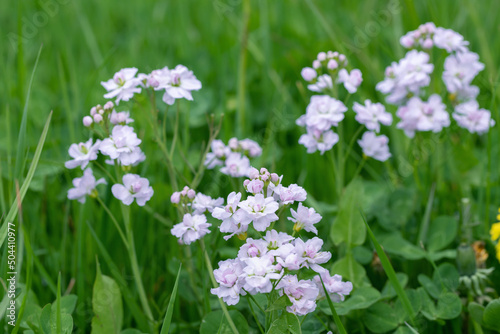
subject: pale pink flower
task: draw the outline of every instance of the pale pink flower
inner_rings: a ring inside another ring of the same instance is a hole
[[[105,82],[101,82],[101,85],[109,92],[103,96],[104,98],[109,99],[116,97],[116,104],[118,105],[120,101],[127,101],[131,99],[135,93],[140,93],[142,88],[138,87],[141,83],[135,76],[138,70],[137,68],[125,68],[114,74],[113,78]]]
[[[120,200],[126,205],[129,205],[135,200],[139,206],[144,206],[146,202],[150,200],[154,193],[153,188],[149,185],[149,181],[145,178],[141,178],[139,175],[133,174],[127,174],[122,177],[123,184],[116,184],[112,186],[112,192],[115,197]]]
[[[368,130],[371,130],[376,132],[380,132],[380,123],[387,126],[392,124],[392,115],[386,111],[385,107],[380,103],[373,103],[369,100],[365,100],[365,106],[355,102],[353,106],[353,109],[356,114],[355,118],[360,124],[364,124]]]
[[[270,223],[279,219],[275,212],[279,209],[279,204],[271,197],[265,198],[263,194],[257,194],[254,196],[249,196],[246,200],[239,203],[238,205],[245,213],[249,220],[252,220],[254,228],[258,231],[265,231],[267,227],[269,227]]]
[[[69,189],[67,195],[68,199],[73,200],[77,200],[81,203],[85,203],[86,197],[88,195],[98,195],[95,189],[97,185],[102,184],[106,184],[106,181],[102,178],[96,181],[96,179],[93,174],[92,169],[88,168],[84,171],[84,175],[80,178],[76,178],[72,181],[74,188]]]
[[[318,223],[323,217],[315,211],[314,208],[308,208],[299,203],[297,211],[291,210],[292,217],[288,217],[288,221],[289,220],[295,223],[296,227],[294,227],[294,230],[300,231],[301,229],[318,234],[318,232],[314,224]]]
[[[470,133],[474,133],[483,134],[489,131],[489,128],[495,126],[495,121],[491,118],[491,114],[488,110],[480,108],[478,102],[474,100],[470,100],[472,101],[465,102],[456,106],[455,111],[452,115],[453,117],[460,127],[467,129]]]
[[[319,290],[316,284],[310,280],[301,280],[299,281],[296,275],[286,275],[281,280],[276,289],[282,289],[282,293],[287,296],[292,304],[286,308],[288,312],[298,315],[305,315],[312,312],[316,309],[316,300],[319,295]]]
[[[299,140],[299,144],[304,145],[307,149],[307,153],[313,153],[319,150],[321,154],[331,149],[339,140],[339,136],[331,130],[325,132],[312,128],[307,127],[307,133],[302,135]]]
[[[85,143],[73,144],[70,147],[68,153],[74,159],[65,162],[65,168],[72,169],[80,166],[82,170],[87,166],[89,162],[97,159],[97,153],[101,144],[101,140],[97,140],[94,144],[92,138]]]
[[[216,295],[220,298],[228,305],[234,305],[238,303],[241,295],[247,294],[242,289],[242,279],[239,278],[243,273],[244,264],[238,259],[231,259],[219,262],[219,268],[214,270],[214,274],[215,280],[219,283],[219,287],[210,289],[212,294]]]
[[[224,204],[224,199],[222,198],[212,199],[210,196],[202,194],[203,193],[199,193],[195,195],[192,205],[193,210],[194,208],[194,214],[202,214],[208,211],[209,213],[213,212],[214,208],[219,207]]]
[[[345,69],[341,69],[338,74],[338,81],[339,83],[343,83],[346,90],[351,94],[355,93],[362,82],[363,81],[361,72],[359,69],[355,69],[350,72],[350,73]]]
[[[191,92],[199,90],[203,87],[201,83],[188,68],[182,65],[178,65],[173,69],[169,70],[167,74],[158,77],[159,83],[155,90],[165,89],[165,92],[163,96],[163,101],[169,105],[172,105],[176,99],[184,98],[191,101],[193,98]]]
[[[373,132],[365,132],[362,137],[358,142],[363,151],[364,155],[368,156],[380,161],[385,161],[391,157],[388,144],[389,140],[387,136],[383,135],[378,136]]]
[[[185,214],[181,223],[174,225],[171,231],[172,235],[173,235],[180,239],[184,244],[188,245],[197,240],[201,238],[210,232],[209,228],[212,224],[208,223],[205,215],[192,215],[187,213]]]
[[[338,275],[330,276],[329,272],[327,271],[320,274],[321,278],[320,280],[320,276],[315,276],[314,279],[319,290],[320,296],[325,296],[325,288],[333,302],[339,302],[344,300],[346,295],[350,294],[353,288],[352,282],[342,282],[342,276]],[[322,284],[321,279],[323,280],[323,284]],[[322,287],[324,283],[324,288]]]

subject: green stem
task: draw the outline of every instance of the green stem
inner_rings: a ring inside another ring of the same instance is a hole
[[[343,125],[341,121],[338,126],[338,134],[339,138],[338,147],[338,155],[337,159],[338,159],[337,163],[338,171],[337,190],[339,198],[341,196],[344,184],[344,171],[345,167],[344,164],[343,141]]]
[[[178,137],[179,127],[180,109],[180,105],[178,101],[176,111],[175,125],[174,130],[174,134],[172,142],[169,156],[171,161],[173,158],[173,156],[175,149],[176,142]]]
[[[355,172],[352,178],[354,180],[359,174],[363,168],[367,159],[368,158],[363,158],[362,162],[358,165],[358,167]]]
[[[96,199],[99,203],[104,209],[111,219],[124,243],[124,244],[128,250],[129,246],[129,245],[124,233],[121,228],[118,222],[111,211],[110,210],[101,199],[101,198],[97,196]]]
[[[255,322],[256,322],[259,329],[262,334],[265,334],[265,332],[260,323],[260,322],[257,317],[255,313],[254,309],[252,305],[251,298],[250,300],[251,295],[247,294],[248,303],[252,314],[254,318]],[[260,307],[257,303],[255,304]],[[253,300],[253,297],[252,298]]]
[[[210,258],[206,249],[205,244],[203,238],[199,240],[202,251],[204,253],[207,271],[208,271],[213,287],[217,289],[218,285],[216,281],[213,273],[213,269]],[[223,302],[221,298],[219,298],[219,302],[221,306],[222,310],[231,329],[234,334],[239,334],[239,332],[236,327],[232,319],[229,314],[226,304]]]
[[[346,153],[344,156],[344,161],[347,160],[351,152],[353,146],[362,130],[364,129],[364,125],[360,125],[353,136],[347,148]]]
[[[152,323],[154,320],[152,312],[149,305],[143,284],[138,263],[137,258],[132,227],[132,223],[130,217],[130,207],[123,204],[121,206],[124,220],[125,222],[125,232],[127,236],[128,246],[127,250],[130,258],[132,270],[134,278],[138,291],[140,300],[145,314],[150,322],[150,326],[152,330]]]
[[[244,135],[246,126],[245,107],[245,99],[246,77],[247,50],[249,26],[251,7],[250,0],[243,0],[243,17],[241,23],[241,34],[240,49],[238,69],[237,97],[238,105],[239,127],[239,135],[242,136]]]
[[[341,334],[347,334],[347,333],[340,318],[337,313],[329,295],[328,291],[327,291],[322,278],[320,274],[320,280],[321,280],[324,291],[326,297],[336,325],[338,329]]]

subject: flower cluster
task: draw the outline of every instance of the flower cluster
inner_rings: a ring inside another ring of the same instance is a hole
[[[345,89],[351,94],[356,92],[358,87],[362,81],[362,74],[358,69],[354,69],[349,73],[346,68],[347,62],[346,56],[337,52],[328,51],[319,53],[316,60],[313,61],[313,67],[307,67],[302,70],[302,76],[309,84],[307,89],[324,95],[315,95],[311,97],[311,101],[306,110],[306,114],[301,116],[296,122],[298,125],[306,128],[306,133],[300,137],[299,143],[306,147],[308,153],[313,153],[319,150],[322,155],[326,151],[330,150],[339,140],[339,136],[331,129],[337,126],[344,118],[344,114],[348,108],[340,101],[335,98],[330,96],[335,90],[333,84],[343,84]]]
[[[496,243],[495,250],[496,248],[496,256],[499,262],[500,260],[500,208],[498,211],[497,220],[498,222],[493,224],[491,227],[490,232],[491,240]]]
[[[216,140],[212,141],[211,150],[206,157],[205,164],[209,170],[221,165],[220,171],[224,174],[234,177],[239,177],[248,176],[251,167],[249,158],[259,157],[262,153],[262,149],[257,142],[250,139],[239,140],[236,138],[231,138],[226,146],[222,140]]]
[[[66,168],[72,169],[78,167],[85,171],[84,176],[73,180],[74,187],[68,191],[68,199],[77,199],[83,203],[86,195],[97,196],[95,188],[98,184],[105,183],[104,178],[96,181],[90,168],[86,168],[90,162],[97,160],[100,153],[108,158],[105,162],[111,165],[119,165],[126,169],[136,165],[145,160],[145,155],[140,148],[141,141],[138,137],[133,128],[125,124],[133,122],[128,111],[117,112],[112,102],[108,102],[102,107],[98,105],[90,109],[90,116],[85,116],[83,120],[84,125],[88,126],[97,134],[103,133],[107,134],[107,138],[98,139],[94,142],[92,138],[85,142],[70,145],[69,154],[72,159],[65,163]],[[125,174],[122,180],[124,184],[116,184],[112,186],[112,194],[126,205],[130,205],[134,200],[142,207],[152,196],[154,192],[147,179],[135,174]]]
[[[202,85],[201,83],[188,68],[182,65],[178,65],[172,69],[166,67],[152,71],[150,74],[137,74],[138,68],[125,68],[116,73],[113,78],[100,84],[109,92],[103,96],[107,99],[115,98],[116,105],[121,101],[128,101],[133,97],[135,93],[141,93],[142,87],[149,88],[159,91],[164,91],[162,99],[166,104],[173,105],[176,99],[184,98],[188,100],[193,100],[191,91],[196,91],[201,89]]]
[[[464,40],[463,36],[452,30],[437,27],[432,23],[427,23],[420,26],[417,30],[409,32],[400,39],[402,46],[411,50],[398,63],[394,62],[385,70],[385,79],[377,84],[377,90],[387,95],[386,102],[399,106],[397,115],[401,120],[397,126],[405,131],[407,136],[413,137],[416,131],[428,131],[439,132],[450,125],[450,118],[445,105],[440,96],[435,94],[426,95],[426,88],[429,87],[435,66],[430,63],[429,51],[434,47],[443,51],[448,54],[444,61],[442,79],[447,92],[449,102],[454,108],[452,116],[460,127],[467,129],[469,132],[481,134],[487,132],[494,123],[488,110],[481,109],[476,99],[480,89],[476,86],[472,85],[472,81],[485,66],[479,62],[479,56],[468,49],[469,43]]]
[[[211,224],[207,222],[207,218],[204,213],[212,213],[213,209],[222,206],[224,201],[222,198],[212,199],[211,197],[198,192],[186,186],[182,191],[173,193],[171,197],[171,202],[181,210],[184,214],[182,222],[176,225],[171,229],[171,233],[178,238],[180,243],[185,244],[189,244],[201,238],[205,235],[210,232],[209,228]]]
[[[305,315],[315,310],[317,301],[324,296],[322,279],[327,291],[336,302],[341,300],[352,291],[352,283],[343,281],[339,275],[330,276],[329,271],[321,266],[330,260],[331,253],[321,250],[324,241],[316,236],[306,241],[294,235],[303,229],[316,234],[318,232],[314,225],[321,220],[321,216],[312,208],[305,207],[301,202],[308,196],[303,188],[295,184],[286,187],[281,184],[282,177],[263,168],[259,171],[252,167],[248,179],[244,181],[245,190],[250,194],[242,201],[243,194],[232,192],[228,197],[226,206],[213,208],[212,216],[222,221],[220,228],[221,232],[231,234],[224,236],[226,240],[235,235],[246,242],[240,247],[237,258],[219,262],[219,268],[213,271],[219,286],[210,291],[221,298],[230,306],[239,302],[240,296],[248,294],[268,293],[275,291],[290,298],[291,306],[287,306],[287,311],[299,315]],[[293,235],[273,230],[273,223],[279,220],[279,216],[284,210],[295,202],[299,202],[297,211],[290,209],[291,217],[287,219],[294,223]],[[251,225],[258,232],[266,232],[260,239],[247,238],[247,230]],[[317,274],[312,279],[299,279],[303,270],[311,270]]]

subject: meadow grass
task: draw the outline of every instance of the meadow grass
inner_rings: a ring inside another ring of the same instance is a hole
[[[147,328],[129,263],[120,236],[99,203],[89,200],[83,206],[65,198],[75,173],[64,168],[69,144],[85,139],[81,119],[95,103],[103,103],[104,90],[99,83],[110,78],[118,69],[134,66],[147,73],[154,69],[181,63],[192,69],[203,85],[193,102],[181,101],[181,137],[186,148],[191,147],[187,159],[195,164],[201,142],[208,137],[207,118],[212,113],[218,119],[224,114],[219,138],[225,141],[234,136],[253,138],[262,145],[264,153],[254,164],[285,175],[286,183],[297,182],[309,192],[311,201],[324,215],[320,234],[328,235],[337,212],[338,199],[334,188],[324,186],[335,182],[329,160],[318,154],[310,155],[297,142],[302,130],[294,122],[305,110],[309,97],[299,70],[309,65],[319,51],[338,50],[348,55],[351,66],[362,71],[364,80],[358,95],[373,100],[384,101],[374,87],[383,77],[385,67],[405,54],[398,37],[428,20],[461,33],[486,66],[475,81],[481,90],[479,105],[492,111],[493,118],[499,123],[500,26],[498,22],[500,2],[494,1],[329,1],[307,0],[272,1],[258,0],[91,2],[49,0],[37,1],[0,2],[0,17],[2,36],[0,139],[0,206],[5,217],[12,203],[16,203],[16,183],[22,184],[33,161],[35,149],[49,114],[54,111],[40,160],[18,215],[24,226],[26,247],[18,283],[31,284],[32,297],[42,306],[57,299],[58,309],[61,291],[79,296],[74,317],[76,332],[89,332],[92,315],[92,289],[96,274],[96,256],[100,260],[102,272],[116,280],[124,298],[124,327]],[[370,162],[360,175],[369,181],[375,197],[378,189],[415,189],[415,211],[401,230],[413,243],[422,221],[429,221],[428,215],[457,215],[462,197],[471,199],[475,239],[484,238],[500,203],[499,154],[500,126],[496,126],[486,135],[479,137],[463,133],[460,137],[447,131],[426,138],[438,144],[418,153],[423,157],[420,162],[408,155],[414,144],[392,125],[386,132],[390,136],[393,158],[386,164]],[[133,208],[134,236],[146,294],[156,319],[170,318],[177,332],[197,332],[202,316],[215,307],[215,299],[200,295],[211,284],[203,266],[204,260],[201,253],[180,248],[169,230],[180,218],[169,204],[172,187],[151,134],[142,131],[143,148],[149,160],[141,166],[141,174],[149,176],[156,192],[145,211]],[[227,194],[231,186],[223,176],[208,170],[199,188],[215,198]],[[412,284],[417,273],[432,273],[432,265],[419,262],[415,267],[400,260],[394,265],[409,275]],[[179,277],[180,286],[188,286],[192,275],[201,277],[200,289],[180,288],[177,302],[172,303],[170,299],[181,261],[183,270]],[[235,253],[234,244],[212,240],[207,246],[218,259]],[[119,207],[109,191],[102,199],[112,212],[120,213]],[[387,279],[371,269],[368,274],[376,287],[381,288]],[[357,127],[351,114],[344,125],[344,134],[354,133]],[[355,174],[357,162],[352,160],[345,166],[346,180]],[[1,278],[8,270],[4,245],[0,262]],[[148,119],[136,113],[136,128],[146,128]],[[434,213],[427,213],[426,206],[432,184],[436,184],[430,207]],[[337,254],[345,252],[330,240],[327,245]],[[182,161],[174,161],[176,169],[188,172]],[[169,135],[175,112],[168,115]],[[444,154],[444,141],[455,146]],[[373,230],[376,235],[385,237],[379,226]],[[491,277],[498,289],[499,273]],[[354,155],[361,158],[361,151],[356,147]],[[8,327],[2,318],[0,331]],[[405,173],[408,163],[414,172]]]

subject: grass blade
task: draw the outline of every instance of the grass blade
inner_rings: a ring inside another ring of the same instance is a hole
[[[169,332],[173,311],[174,305],[178,288],[178,284],[182,266],[181,262],[178,272],[176,280],[173,289],[172,293],[166,312],[163,324],[161,330],[160,334],[166,334]]]
[[[52,115],[52,111],[51,111],[46,122],[41,136],[38,143],[30,168],[24,181],[20,189],[19,196],[19,204],[20,206],[28,189],[30,183],[34,175],[37,165],[39,161],[44,144],[48,131]],[[7,230],[8,222],[12,222],[15,218],[18,212],[18,203],[14,202],[11,207],[5,219],[3,224],[0,229],[0,249],[7,235]]]
[[[29,101],[31,93],[32,84],[34,79],[35,72],[37,68],[43,45],[39,49],[36,59],[28,87],[24,108],[23,110],[21,124],[18,137],[17,150],[16,156],[15,171],[15,179],[20,180],[21,175],[24,170],[24,164],[23,157],[25,153],[26,147],[26,132],[28,111]]]
[[[407,296],[404,290],[398,280],[395,272],[393,267],[385,253],[382,247],[378,242],[375,237],[365,218],[364,213],[360,212],[367,229],[367,231],[373,243],[378,255],[385,272],[389,280],[392,284],[397,294],[400,299],[407,314],[409,315],[411,323],[414,324],[415,313]]]

